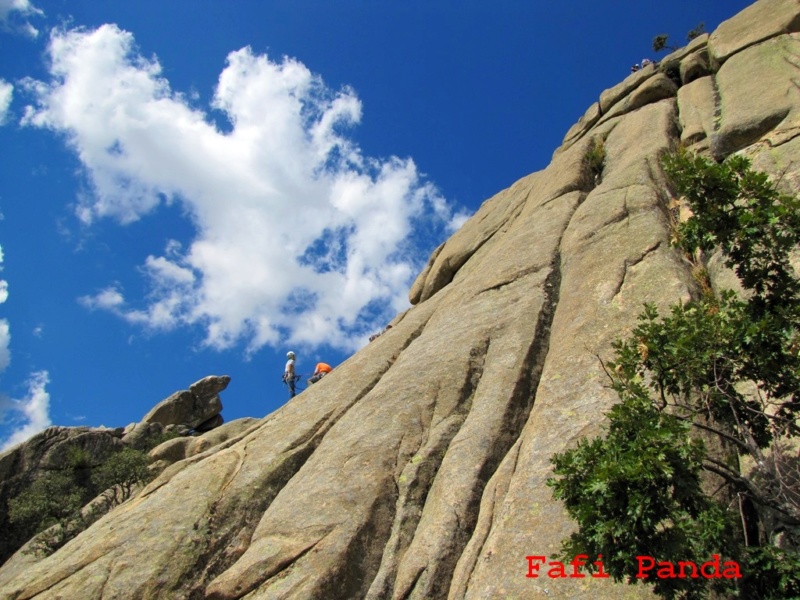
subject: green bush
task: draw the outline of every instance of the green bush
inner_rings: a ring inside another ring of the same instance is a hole
[[[92,473],[92,480],[97,489],[102,490],[106,504],[111,508],[129,499],[135,486],[145,484],[154,478],[148,467],[150,458],[144,452],[130,448],[126,448],[113,455]]]
[[[130,498],[135,486],[149,482],[153,476],[148,469],[149,460],[147,454],[141,451],[127,448],[113,454],[96,468],[90,469],[89,454],[83,449],[71,448],[67,454],[67,469],[47,472],[36,480],[25,490],[9,501],[9,521],[15,529],[15,537],[22,539],[30,539],[35,536],[31,548],[32,552],[49,555],[86,528],[103,513]],[[104,509],[85,510],[84,506],[101,492]]]
[[[659,34],[654,37],[652,43],[652,47],[655,52],[660,52],[666,50],[674,51],[678,49],[677,46],[672,45],[668,45],[669,35],[667,34]],[[705,33],[705,22],[701,22],[688,32],[686,36],[687,43]]]
[[[591,174],[594,179],[595,184],[599,183],[602,177],[603,170],[605,166],[606,153],[604,140],[596,137],[592,142],[591,146],[588,151],[585,158],[585,163],[588,167]]]
[[[800,386],[798,330],[800,323],[800,285],[788,260],[788,252],[800,243],[800,204],[796,198],[779,193],[763,174],[753,172],[746,158],[734,157],[719,165],[682,151],[664,159],[665,171],[690,204],[694,216],[679,228],[677,237],[686,257],[698,256],[695,250],[721,248],[727,266],[734,268],[748,294],[745,300],[725,291],[718,297],[706,292],[694,303],[673,306],[668,316],[660,316],[655,307],[647,304],[632,335],[614,344],[615,358],[603,364],[620,402],[609,411],[606,436],[579,442],[576,448],[553,456],[555,477],[548,481],[556,498],[562,501],[579,528],[562,546],[562,557],[602,554],[608,573],[616,579],[636,582],[637,555],[674,563],[687,559],[700,564],[715,554],[740,563],[743,579],[646,579],[663,598],[702,598],[715,589],[752,598],[786,598],[800,587],[799,554],[774,548],[779,539],[795,548],[800,535],[800,470],[784,449],[800,432],[796,423]],[[754,472],[743,472],[739,466],[741,457],[753,459]],[[712,494],[705,489],[712,480],[717,488]]]
[[[9,500],[9,519],[11,523],[23,528],[29,537],[67,518],[83,506],[84,491],[76,485],[72,473],[64,471],[49,471],[38,479],[27,489],[14,498]]]

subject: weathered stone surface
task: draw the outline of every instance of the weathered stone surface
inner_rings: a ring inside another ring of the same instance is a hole
[[[768,133],[800,126],[800,91],[793,81],[798,76],[800,60],[800,34],[780,36],[749,48],[731,57],[720,69],[715,78],[719,92],[721,113],[719,126],[712,140],[712,150],[717,157],[723,157],[752,144]]]
[[[238,419],[221,425],[210,431],[209,431],[198,437],[194,438],[194,444],[187,454],[189,456],[195,455],[235,438],[245,433],[261,420],[259,419],[248,417]]]
[[[687,46],[677,49],[663,58],[658,65],[659,70],[663,72],[679,72],[682,63],[696,54],[707,61],[708,57],[707,46],[710,35],[706,33],[699,36],[690,42]]]
[[[569,129],[563,140],[562,147],[572,145],[570,144],[579,138],[598,121],[601,115],[599,102],[592,104],[585,114],[580,118],[578,122]]]
[[[196,431],[201,432],[207,432],[220,426],[224,423],[224,418],[219,414],[199,424],[195,427]]]
[[[783,33],[788,33],[800,31],[800,10],[798,10],[798,0],[762,0],[751,5],[733,17],[720,24],[710,37],[708,44],[712,56],[717,63],[723,63],[736,53],[755,44]]]
[[[632,92],[646,81],[655,75],[656,71],[656,66],[652,64],[629,75],[619,84],[602,92],[599,99],[599,108],[601,116],[607,114],[614,105],[621,100],[628,97]]]
[[[138,450],[142,450],[152,447],[154,441],[164,433],[164,428],[162,424],[158,422],[140,422],[131,427],[126,428],[125,433],[122,438],[123,443]]]
[[[471,256],[476,252],[503,226],[513,219],[513,215],[519,208],[524,192],[513,196],[515,201],[507,201],[511,194],[507,192],[502,192],[484,203],[473,218],[436,251],[429,264],[413,284],[409,300],[414,303],[428,299],[443,287],[451,282],[456,273]],[[522,180],[514,185],[518,188],[530,189],[531,181]],[[493,210],[498,206],[502,207],[500,211]],[[529,176],[529,180],[536,176]]]
[[[596,580],[526,579],[526,554],[553,555],[573,526],[544,483],[550,474],[550,456],[601,430],[603,414],[615,400],[596,356],[609,357],[613,340],[631,331],[644,301],[664,308],[699,294],[685,260],[669,244],[668,208],[672,200],[660,166],[660,155],[684,141],[699,148],[710,135],[787,175],[781,183],[797,191],[800,128],[788,126],[800,100],[791,92],[793,68],[766,69],[765,48],[773,43],[787,61],[791,36],[781,36],[733,54],[719,71],[675,90],[675,79],[660,71],[631,76],[598,104],[602,116],[595,120],[595,110],[558,151],[550,165],[488,200],[463,228],[438,249],[411,289],[412,308],[392,320],[393,330],[362,349],[325,378],[264,419],[244,425],[226,438],[227,424],[200,437],[159,449],[159,456],[184,457],[168,467],[134,500],[116,509],[50,558],[12,573],[0,568],[0,599],[54,598],[361,599],[379,600],[524,598],[609,599],[649,597],[647,588]],[[735,107],[740,87],[790,109],[776,127],[736,138],[751,109],[761,124],[772,109],[753,101],[746,110]],[[586,155],[601,140],[606,153],[601,172],[594,171]],[[762,0],[758,5],[786,7],[782,0]],[[675,64],[693,60],[689,50]],[[715,79],[723,102],[715,103]]]
[[[638,109],[644,106],[666,99],[672,98],[676,95],[678,87],[672,79],[663,73],[658,73],[648,79],[622,100],[618,102],[600,119],[599,123],[601,124],[607,121]]]
[[[167,464],[171,464],[178,461],[182,460],[187,457],[189,448],[194,446],[195,439],[191,437],[180,437],[168,440],[158,445],[149,452],[150,458],[154,461],[163,461]]]
[[[189,387],[189,391],[193,393],[201,402],[209,399],[226,389],[231,380],[230,376],[208,376],[196,382]]]
[[[217,427],[200,436],[182,437],[169,440],[152,449],[149,454],[150,458],[157,463],[157,471],[163,470],[166,466],[195,455],[202,453],[242,434],[255,425],[260,420],[253,418],[241,418]]]
[[[442,242],[434,251],[431,255],[425,267],[415,280],[412,285],[409,292],[409,300],[411,304],[417,304],[422,298],[422,296],[428,276],[439,255],[446,244]]]
[[[189,390],[184,390],[175,393],[157,405],[143,417],[142,421],[146,423],[158,423],[163,426],[172,425],[184,425],[193,428],[220,413],[222,409],[221,399],[217,394],[200,398]]]
[[[752,159],[754,169],[768,173],[778,184],[780,190],[791,194],[795,189],[800,189],[800,162],[797,158],[800,154],[800,126],[791,130],[784,130],[784,136],[776,136],[771,133],[766,136],[763,142],[755,145],[744,152]]]
[[[613,590],[585,581],[558,582],[557,588],[549,581],[530,582],[519,576],[512,554],[555,554],[561,539],[571,531],[561,506],[553,502],[544,483],[550,472],[549,457],[576,437],[599,432],[600,418],[614,400],[595,355],[607,355],[610,341],[631,325],[643,302],[652,301],[661,305],[690,297],[690,281],[680,259],[667,243],[667,226],[662,209],[662,182],[653,179],[649,167],[674,139],[672,106],[662,102],[626,116],[610,134],[605,144],[609,157],[602,184],[591,192],[570,221],[561,246],[562,283],[561,292],[550,338],[550,346],[531,415],[513,451],[508,454],[484,493],[481,514],[468,548],[462,555],[455,577],[459,586],[451,598],[534,597],[548,588],[563,598],[622,598],[645,590]]]
[[[704,77],[710,73],[708,62],[708,57],[702,53],[693,53],[686,57],[680,64],[679,70],[681,82],[685,85],[701,77]]]
[[[179,425],[171,424],[164,427],[164,432],[170,434],[175,434],[179,436],[187,436],[191,434],[192,430],[187,426],[183,424],[177,424]]]
[[[709,77],[704,77],[681,87],[678,91],[677,96],[681,129],[681,142],[686,145],[692,145],[707,139],[714,132],[716,104],[716,94],[713,79]]]

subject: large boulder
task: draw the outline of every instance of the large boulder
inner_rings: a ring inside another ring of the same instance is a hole
[[[230,381],[230,376],[209,376],[191,385],[189,390],[178,391],[158,404],[143,417],[142,422],[147,423],[158,423],[163,426],[174,425],[185,425],[193,429],[219,415],[222,409],[222,403],[218,393],[225,389]]]
[[[800,124],[800,90],[793,79],[797,76],[798,68],[795,62],[800,54],[800,34],[783,34],[747,48],[729,58],[714,77],[719,98],[718,110],[719,114],[717,127],[712,139],[712,149],[716,156],[721,158],[754,144],[763,138],[780,136],[782,132],[792,132],[795,136]]]
[[[149,450],[159,438],[163,436],[165,430],[163,425],[158,422],[143,422],[132,424],[126,428],[122,439],[123,443],[137,450]]]

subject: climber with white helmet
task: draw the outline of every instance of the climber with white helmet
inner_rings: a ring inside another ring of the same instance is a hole
[[[295,367],[295,354],[292,350],[287,353],[287,360],[283,377],[283,381],[289,387],[290,398],[292,398],[296,395],[296,391],[295,387],[296,381],[300,379],[300,376],[296,374]]]

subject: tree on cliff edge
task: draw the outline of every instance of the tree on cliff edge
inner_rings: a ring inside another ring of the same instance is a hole
[[[703,598],[713,590],[738,598],[800,598],[800,471],[796,443],[800,430],[796,422],[800,399],[800,284],[787,257],[800,241],[800,201],[777,191],[765,175],[752,170],[746,158],[734,156],[719,165],[683,151],[665,158],[663,167],[678,191],[689,203],[694,216],[674,230],[676,241],[693,263],[702,298],[689,304],[672,306],[669,316],[660,316],[654,306],[646,306],[631,336],[614,344],[615,358],[602,364],[620,401],[609,411],[606,436],[581,440],[576,448],[553,456],[555,477],[548,481],[557,499],[562,500],[579,529],[562,544],[562,558],[570,559],[577,554],[601,555],[606,570],[614,579],[650,583],[663,598]],[[669,568],[651,570],[647,579],[639,578],[639,556],[652,556],[657,563],[706,562],[714,555],[739,564],[743,578],[668,578]],[[742,298],[729,291],[714,295],[698,255],[718,247],[727,266],[735,270],[745,290]]]

